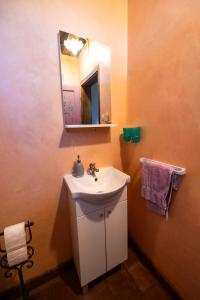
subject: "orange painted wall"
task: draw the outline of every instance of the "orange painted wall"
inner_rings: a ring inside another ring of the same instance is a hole
[[[68,85],[79,85],[79,78],[78,63],[77,59],[78,58],[70,56],[61,54],[60,55],[61,70],[62,84],[63,86]]]
[[[0,231],[7,225],[14,224],[23,220],[28,219],[35,221],[33,232],[33,245],[35,249],[34,266],[31,270],[27,270],[25,274],[26,279],[30,279],[55,267],[72,257],[66,196],[66,191],[62,186],[62,175],[70,171],[75,157],[79,153],[86,169],[90,161],[95,161],[98,167],[112,165],[121,168],[119,138],[121,127],[126,119],[126,97],[127,71],[126,67],[127,53],[127,12],[126,1],[122,0],[93,1],[89,0],[28,1],[24,0],[12,1],[1,0],[0,11],[0,103],[0,184],[1,198],[0,221]],[[81,36],[86,36],[111,46],[112,56],[112,81],[111,85],[112,99],[112,111],[113,121],[119,124],[118,128],[112,129],[63,131],[59,62],[57,35],[60,30],[71,32]],[[5,279],[0,269],[0,291],[14,284],[16,279]]]
[[[138,124],[142,126],[142,140],[140,144],[122,144],[122,159],[124,167],[133,177],[129,192],[129,233],[137,242],[156,267],[184,299],[196,300],[200,298],[200,238],[200,193],[199,189],[200,167],[200,72],[200,2],[188,0],[151,0],[147,1],[135,0],[130,0],[128,8],[128,120],[127,124],[132,125]],[[170,209],[168,222],[162,217],[151,212],[145,207],[145,200],[140,197],[140,179],[141,166],[138,159],[142,156],[186,167],[188,171],[187,175],[182,178],[180,189],[175,195]]]

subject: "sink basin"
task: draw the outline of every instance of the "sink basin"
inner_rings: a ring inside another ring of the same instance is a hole
[[[96,174],[98,180],[96,182],[93,177],[85,172],[83,177],[78,178],[74,177],[70,174],[65,174],[64,179],[68,187],[71,194],[72,199],[79,199],[91,202],[94,202],[112,197],[116,194],[121,191],[126,184],[130,182],[130,176],[120,171],[113,167],[107,167],[99,170]]]

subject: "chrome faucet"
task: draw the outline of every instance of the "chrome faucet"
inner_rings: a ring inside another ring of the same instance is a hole
[[[91,163],[90,162],[89,167],[87,171],[87,174],[92,176],[96,182],[98,180],[96,176],[95,172],[99,172],[99,169],[96,168],[95,163]]]

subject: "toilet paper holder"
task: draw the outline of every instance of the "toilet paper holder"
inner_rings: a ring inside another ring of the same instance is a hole
[[[4,253],[4,254],[0,259],[0,267],[6,270],[4,274],[6,278],[12,277],[14,269],[15,270],[16,270],[18,274],[20,283],[20,287],[22,296],[22,299],[28,299],[29,297],[28,291],[26,290],[24,282],[22,269],[25,264],[27,268],[31,268],[33,266],[33,262],[31,259],[34,254],[34,249],[29,244],[31,243],[32,239],[32,233],[31,228],[34,224],[34,223],[29,221],[25,224],[25,228],[27,232],[28,230],[28,238],[26,242],[27,246],[28,259],[22,262],[11,267],[8,264],[6,252],[7,251],[1,248],[1,242],[0,245],[0,253]],[[0,237],[3,236],[4,236],[4,232],[0,232]]]

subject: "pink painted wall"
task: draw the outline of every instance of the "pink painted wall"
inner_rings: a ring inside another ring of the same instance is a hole
[[[152,1],[130,0],[128,10],[128,116],[127,125],[141,125],[143,130],[141,144],[122,144],[123,161],[124,169],[134,177],[129,190],[129,233],[137,242],[156,267],[184,299],[195,300],[200,299],[200,212],[199,189],[200,167],[200,133],[200,34],[200,1],[182,0],[162,0]],[[182,178],[180,189],[176,194],[170,209],[168,221],[146,209],[145,201],[140,196],[140,173],[141,167],[138,159],[143,156],[186,167],[188,171],[187,175]]]
[[[33,232],[33,245],[35,249],[34,266],[31,270],[26,271],[26,279],[30,279],[55,267],[59,264],[71,258],[71,243],[66,195],[66,191],[62,186],[62,175],[70,171],[76,155],[80,154],[86,169],[90,161],[95,161],[98,167],[112,165],[121,168],[119,140],[120,128],[126,119],[126,88],[127,12],[126,1],[122,0],[93,1],[89,0],[83,1],[79,0],[75,1],[62,0],[54,1],[27,1],[23,0],[13,1],[2,0],[0,10],[0,114],[0,184],[1,198],[0,221],[0,231],[7,225],[13,224],[28,219],[35,221]],[[111,46],[112,54],[112,111],[113,121],[118,123],[119,127],[112,129],[63,131],[63,127],[57,35],[60,30],[74,33],[82,36],[86,36]],[[14,284],[16,279],[5,279],[0,269],[0,291]]]

